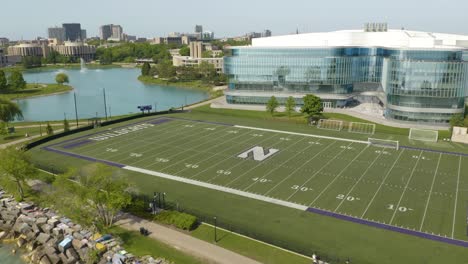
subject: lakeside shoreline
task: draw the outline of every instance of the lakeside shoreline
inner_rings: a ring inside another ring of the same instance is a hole
[[[42,83],[38,84],[34,83],[35,84],[28,84],[28,86],[38,86],[41,88],[31,88],[29,87],[19,91],[18,93],[0,93],[0,97],[2,97],[11,101],[18,100],[29,99],[33,98],[51,96],[61,94],[68,93],[74,90],[74,87],[68,85],[64,85],[49,83]],[[32,91],[36,94],[27,95],[29,94],[23,94],[23,93],[28,91]],[[43,91],[50,88],[50,91],[45,92]]]

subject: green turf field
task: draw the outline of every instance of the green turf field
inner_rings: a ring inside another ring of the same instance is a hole
[[[466,240],[468,190],[465,186],[468,180],[468,157],[406,148],[395,149],[372,146],[359,141],[333,139],[293,133],[268,130],[164,117],[140,123],[137,130],[134,125],[128,125],[125,130],[117,128],[55,144],[48,148],[64,153],[111,162],[133,171],[146,173],[148,177],[175,177],[180,181],[270,202],[298,209],[315,208],[363,219],[460,240]],[[256,154],[250,150],[255,147],[259,150]]]

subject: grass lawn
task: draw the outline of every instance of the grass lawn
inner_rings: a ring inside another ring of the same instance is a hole
[[[250,258],[266,264],[281,264],[285,263],[306,264],[310,264],[311,260],[283,250],[240,236],[234,233],[224,231],[218,228],[217,231],[217,245]],[[214,237],[214,228],[208,225],[202,224],[195,230],[191,232],[192,236],[208,242],[213,243]]]
[[[395,225],[418,229],[450,236],[455,231],[455,238],[466,240],[465,204],[468,194],[464,187],[468,176],[458,171],[466,171],[466,158],[423,151],[382,149],[351,143],[348,147],[332,140],[307,140],[298,135],[287,135],[274,132],[260,132],[208,123],[193,122],[188,120],[174,120],[162,124],[97,142],[70,147],[54,146],[55,149],[182,177],[276,198],[299,204],[306,204],[359,217],[370,218]],[[200,216],[202,221],[211,222],[212,216],[217,216],[219,225],[236,232],[308,255],[314,252],[329,260],[344,260],[349,257],[355,263],[456,263],[468,258],[468,252],[465,248],[353,223],[330,217],[290,208],[216,190],[126,170],[122,170],[142,193],[150,195],[156,191],[167,193],[167,200],[176,203],[187,212]],[[200,106],[189,113],[169,115],[176,117],[339,137],[365,140],[368,136],[335,131],[321,130],[308,126],[300,116],[290,119],[280,116],[272,117],[262,112],[208,109]],[[81,166],[90,162],[62,155],[39,148],[30,151],[35,162],[45,167],[57,170]],[[242,160],[236,156],[247,148],[261,143],[263,147],[280,149],[279,153],[260,163],[253,160]],[[409,145],[456,151],[467,151],[464,147],[445,142],[428,145],[424,143],[407,141]],[[97,129],[56,140],[52,144],[99,131],[108,131],[108,127]],[[379,133],[379,137],[406,138],[405,135]],[[458,214],[456,223],[452,225],[454,217],[454,207]],[[458,205],[454,196],[458,185],[458,192]]]
[[[42,123],[42,128],[38,127],[16,128],[15,129],[15,133],[8,135],[0,135],[0,144],[8,143],[9,142],[22,139],[26,137],[27,133],[29,137],[33,136],[42,134],[44,136],[46,136],[46,127],[45,123]],[[54,131],[58,130],[63,129],[63,125],[58,125],[60,126],[53,126]],[[10,126],[16,126],[16,124],[10,123]]]
[[[35,84],[29,83],[25,89],[10,91],[6,93],[0,93],[0,97],[12,100],[17,99],[22,99],[30,97],[40,96],[44,96],[59,93],[63,93],[68,92],[73,90],[72,86],[67,85],[51,84]]]
[[[155,258],[160,257],[164,258],[173,262],[177,264],[183,264],[187,263],[200,264],[204,262],[196,258],[158,241],[147,237],[143,236],[137,232],[125,230],[119,227],[114,227],[109,230],[109,233],[119,237],[123,240],[123,246],[125,250],[137,256],[143,256],[150,255]]]

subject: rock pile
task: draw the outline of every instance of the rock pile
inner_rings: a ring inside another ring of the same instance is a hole
[[[163,259],[155,259],[149,256],[138,258],[127,252],[122,248],[120,240],[109,235],[103,236],[92,232],[73,222],[69,219],[61,216],[46,208],[42,209],[27,203],[18,203],[11,196],[7,196],[3,191],[0,191],[0,241],[5,239],[16,241],[16,245],[20,248],[24,248],[27,252],[24,256],[26,260],[33,264],[61,264],[94,263],[89,261],[91,256],[98,254],[97,263],[102,264],[157,264],[163,264],[170,263]]]

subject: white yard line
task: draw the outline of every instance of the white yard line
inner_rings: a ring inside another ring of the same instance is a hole
[[[425,219],[427,211],[431,196],[433,189],[433,188],[435,181],[439,166],[442,155],[442,153],[440,153],[436,169],[434,173],[434,175],[431,186],[428,197],[425,208],[422,219],[420,226],[419,231],[422,231],[422,229]]]
[[[286,177],[279,182],[269,190],[265,193],[262,195],[266,195],[268,194],[273,190],[283,183],[285,181],[291,177],[298,171],[305,166],[323,152],[329,148],[337,142],[335,141],[331,142],[333,143],[327,144],[329,145],[325,148],[324,148],[318,152],[313,156],[306,161],[304,162],[294,170]]]
[[[189,178],[194,178],[200,174],[214,167],[215,167],[231,158],[235,158],[235,156],[227,156],[226,158],[220,161],[213,164],[202,171],[201,171],[197,173],[191,177]],[[256,142],[255,145],[258,145],[263,142],[271,139],[275,137],[277,135],[273,134],[269,137],[265,138],[259,142]],[[243,163],[246,160],[239,160],[239,161],[236,165],[224,170],[230,171],[237,166]],[[216,178],[219,174],[209,180],[207,181],[210,182]],[[276,145],[274,144],[279,144],[279,142],[272,144],[272,147]],[[245,142],[249,140],[244,141]],[[249,139],[250,140],[253,138]]]
[[[397,163],[399,159],[405,150],[406,149],[404,149],[400,151],[400,153],[397,158],[394,162],[389,170],[382,181],[371,200],[368,204],[365,210],[361,216],[362,219],[364,219],[364,216],[367,212],[377,195],[384,184],[386,180]]]
[[[226,186],[228,186],[250,172],[251,171],[264,164],[263,162],[259,162],[258,164],[251,168],[245,171],[240,175],[226,184]],[[290,148],[291,147],[295,145],[304,139],[303,137],[302,139],[300,139],[294,143],[286,147],[283,151]]]
[[[342,169],[338,175],[336,175],[334,179],[322,190],[319,194],[309,205],[309,207],[318,200],[325,191],[332,185],[345,170],[364,152],[364,151],[369,147],[367,146],[360,151],[358,155],[357,155]]]
[[[452,228],[452,232],[451,237],[454,238],[455,225],[456,219],[457,206],[458,198],[459,183],[461,168],[461,164],[462,156],[460,156],[459,163],[458,173],[457,182],[455,198],[454,210],[454,214]]]
[[[415,171],[418,164],[420,160],[423,153],[423,151],[421,151],[417,161],[416,162],[414,167],[413,168],[409,178],[408,179],[404,189],[396,206],[393,214],[389,222],[390,226],[391,225],[395,217],[397,212],[405,193],[408,188],[409,184],[410,183]]]
[[[277,168],[270,170],[268,173],[264,174],[261,177],[260,176],[258,181],[255,181],[249,185],[245,188],[243,190],[245,191],[252,187],[253,186],[261,180],[263,179],[275,171],[276,171]],[[297,153],[289,158],[285,161],[280,164],[279,167],[280,167],[286,164],[291,160],[292,160],[298,156],[304,154],[300,152]],[[309,145],[308,147],[303,150],[304,151],[305,151],[311,147],[313,145]],[[305,139],[306,138],[303,138],[298,141],[299,142]]]
[[[259,128],[255,127],[243,126],[235,125],[235,127],[248,129],[262,131],[274,132],[279,133],[295,135],[311,137],[318,138],[335,140],[340,141],[352,142],[356,143],[369,144],[369,142],[368,141],[354,140],[341,138],[325,136],[316,135],[310,134],[293,132],[278,130]]]
[[[370,169],[372,167],[382,154],[383,151],[382,150],[373,161],[366,169],[348,192],[345,197],[345,199],[342,199],[338,206],[335,208],[334,212],[336,212],[341,206],[349,195],[351,194],[355,187],[359,184],[362,179],[367,173]]]
[[[176,181],[198,186],[207,188],[228,193],[234,194],[258,200],[268,202],[274,204],[280,205],[304,211],[309,207],[301,205],[294,203],[289,202],[260,195],[242,191],[226,187],[199,181],[177,176],[159,172],[144,169],[130,166],[124,166],[123,169],[137,172],[158,177]]]
[[[328,160],[325,164],[310,177],[297,189],[289,196],[288,197],[286,200],[290,200],[295,194],[299,192],[300,189],[306,185],[309,181],[313,179],[326,167],[333,161],[342,153],[347,149],[342,149],[341,151],[336,154],[333,158]],[[348,146],[348,147],[353,144],[351,142]]]

